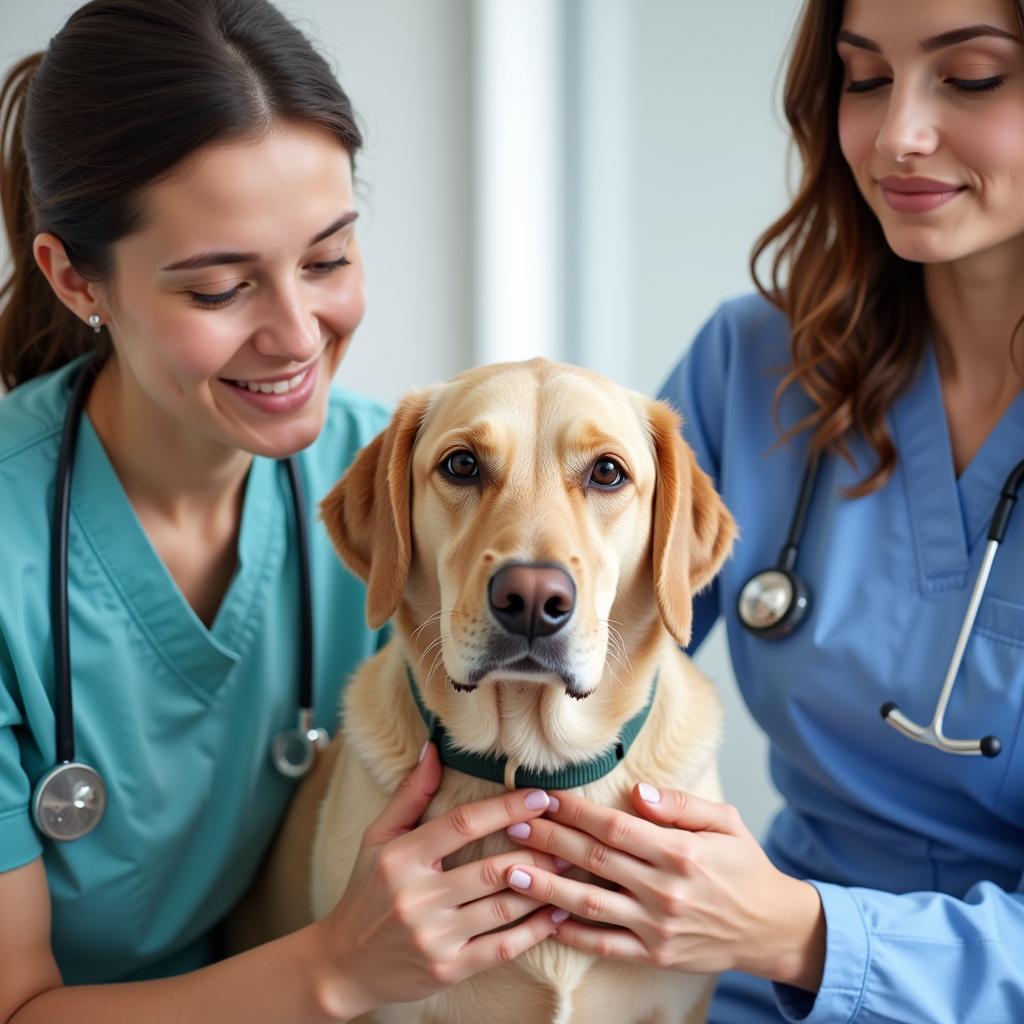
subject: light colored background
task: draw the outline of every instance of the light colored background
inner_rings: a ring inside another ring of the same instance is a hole
[[[367,271],[369,311],[340,375],[348,386],[392,401],[408,389],[446,378],[475,363],[543,353],[587,365],[643,392],[654,392],[703,320],[721,299],[750,288],[746,263],[752,240],[785,207],[786,138],[778,108],[779,71],[800,0],[280,0],[280,5],[326,52],[361,116],[368,144],[359,161],[360,232]],[[728,713],[722,769],[726,791],[758,832],[778,802],[767,778],[764,742],[738,700],[719,628],[704,645],[697,660],[718,684]],[[45,43],[77,3],[66,0],[0,0],[0,66]]]

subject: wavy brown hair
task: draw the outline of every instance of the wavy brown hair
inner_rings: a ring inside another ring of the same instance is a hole
[[[49,231],[62,241],[72,266],[88,280],[105,282],[112,271],[112,245],[145,224],[144,191],[203,145],[262,135],[278,120],[318,127],[334,137],[353,160],[363,141],[350,103],[326,62],[300,30],[267,0],[93,0],[75,11],[44,52],[28,56],[11,69],[0,89],[0,197],[12,260],[11,272],[0,286],[0,383],[9,388],[60,366],[81,354],[110,347],[106,332],[96,335],[61,304],[35,263],[32,246],[35,234]]]
[[[921,362],[929,320],[921,265],[901,259],[890,249],[877,219],[861,195],[838,144],[838,108],[845,74],[835,46],[843,15],[843,0],[807,0],[794,39],[784,87],[783,107],[802,166],[802,179],[789,209],[758,238],[751,255],[751,270],[758,290],[787,316],[791,332],[791,362],[775,395],[776,415],[782,395],[795,383],[815,402],[816,410],[784,432],[783,441],[804,430],[810,430],[812,451],[836,453],[853,462],[847,439],[854,433],[862,435],[878,457],[874,470],[849,493],[854,497],[880,489],[892,474],[898,457],[884,418],[895,400],[910,384]],[[763,282],[757,264],[771,249],[770,278]],[[1013,0],[1021,27],[1024,32],[1024,0]]]

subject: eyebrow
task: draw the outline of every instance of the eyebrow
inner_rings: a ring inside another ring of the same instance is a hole
[[[253,252],[227,251],[212,251],[194,255],[161,268],[163,271],[192,270],[231,264],[259,262],[260,254]],[[307,244],[306,248],[310,248],[355,221],[358,216],[358,212],[350,211],[313,236]]]
[[[980,37],[989,37],[1004,38],[1019,43],[1023,42],[1020,37],[1003,29],[991,25],[979,24],[948,31],[920,41],[918,45],[923,52],[930,53]],[[867,38],[846,30],[841,30],[837,36],[837,43],[842,42],[875,53],[881,54],[882,50],[879,44]]]

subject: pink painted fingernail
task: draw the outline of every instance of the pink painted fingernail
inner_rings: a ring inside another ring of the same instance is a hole
[[[658,789],[642,781],[638,787],[640,796],[644,801],[652,804],[656,804],[660,803],[661,795]]]
[[[559,857],[555,857],[554,862],[555,866],[558,871],[563,871],[570,866],[571,862]]]
[[[570,916],[569,912],[563,909],[559,908],[553,911],[551,916],[553,921],[557,926],[565,922]]]
[[[549,795],[549,803],[547,810],[551,813],[557,813],[560,808],[560,801],[555,795]]]
[[[548,807],[550,803],[550,799],[547,793],[541,790],[532,790],[525,796],[525,806],[530,809],[543,809]]]
[[[513,869],[509,876],[509,884],[518,889],[527,889],[531,886],[532,878],[528,873],[519,869]]]
[[[516,839],[528,839],[531,833],[531,826],[527,823],[518,823],[511,826],[506,829],[508,835]]]

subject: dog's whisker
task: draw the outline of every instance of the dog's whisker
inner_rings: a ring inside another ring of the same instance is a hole
[[[630,666],[629,666],[627,661],[625,661],[619,651],[609,648],[607,655],[607,659],[612,661],[625,671],[629,671]]]
[[[433,622],[439,620],[443,614],[443,610],[439,610],[423,621],[410,635],[410,642],[414,642],[419,633],[425,628]]]
[[[430,688],[432,678],[435,671],[438,667],[444,667],[443,658],[443,648],[439,648],[435,655],[434,659],[428,672],[425,685],[426,689]]]
[[[438,637],[427,646],[417,658],[416,667],[419,668],[426,657],[435,648],[440,648],[443,643],[443,637]]]
[[[609,653],[613,653],[621,659],[625,667],[629,666],[630,659],[623,643],[615,638],[609,637],[608,649]]]
[[[623,637],[619,630],[609,626],[609,639],[621,653],[627,664],[628,669],[632,674],[632,666],[627,647]]]
[[[626,687],[612,666],[606,662],[606,665],[609,675],[613,681],[625,691]]]

